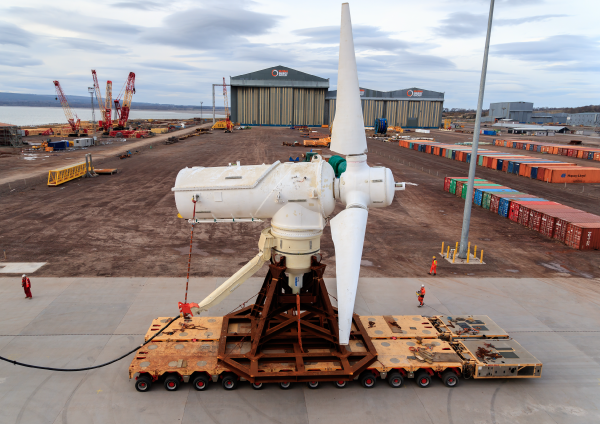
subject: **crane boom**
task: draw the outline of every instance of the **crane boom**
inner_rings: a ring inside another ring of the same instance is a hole
[[[112,81],[107,81],[106,88],[105,112],[105,117],[106,121],[105,128],[108,131],[112,126]]]
[[[224,105],[226,117],[225,123],[226,121],[226,132],[231,132],[233,128],[233,125],[230,119],[230,117],[228,105],[228,98],[227,94],[226,81],[225,77],[223,77],[223,85]]]
[[[92,74],[93,78],[97,101],[101,112],[102,120],[102,127],[106,130],[108,130],[110,126],[110,117],[107,120],[105,102],[104,104],[96,72],[95,70],[92,70]]]
[[[135,94],[135,73],[130,72],[126,82],[118,97],[114,101],[118,122],[118,128],[124,128],[127,123],[133,94]],[[121,106],[120,99],[124,92],[123,104]]]
[[[74,133],[78,132],[80,125],[80,121],[76,114],[73,113],[69,105],[66,97],[60,85],[59,81],[53,81],[56,89],[57,96],[59,99],[63,108],[64,113],[71,128]]]

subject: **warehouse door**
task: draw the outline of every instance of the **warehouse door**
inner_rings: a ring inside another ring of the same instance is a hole
[[[421,102],[415,101],[409,101],[408,115],[407,120],[407,125],[405,125],[409,128],[415,128],[419,126],[419,103]]]

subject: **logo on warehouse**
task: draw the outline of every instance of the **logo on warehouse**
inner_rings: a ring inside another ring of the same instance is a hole
[[[276,69],[272,70],[272,76],[275,77],[284,77],[288,76],[288,70],[274,70]]]
[[[422,97],[423,93],[423,91],[417,90],[408,90],[407,92],[407,96],[410,97]]]

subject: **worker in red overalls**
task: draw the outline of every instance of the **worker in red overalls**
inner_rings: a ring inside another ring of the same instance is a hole
[[[423,302],[426,291],[424,285],[422,285],[420,290],[416,292],[420,304],[417,306],[420,307],[424,306],[424,302]]]
[[[437,261],[435,256],[433,256],[433,261],[432,259],[431,267],[429,273],[431,275],[436,275],[437,267]]]
[[[24,274],[22,276],[22,286],[24,289],[24,290],[26,297],[32,299],[31,288],[31,283],[29,278]]]

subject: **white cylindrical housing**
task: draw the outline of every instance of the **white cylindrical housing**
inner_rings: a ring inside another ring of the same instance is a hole
[[[173,190],[177,208],[182,218],[193,219],[193,198],[197,198],[195,219],[272,219],[272,224],[278,228],[298,231],[315,230],[322,230],[326,223],[326,218],[333,212],[335,205],[333,190],[335,177],[333,168],[318,156],[312,162],[284,163],[277,162],[271,165],[259,165],[216,167],[206,168],[202,167],[186,168],[179,172]]]

